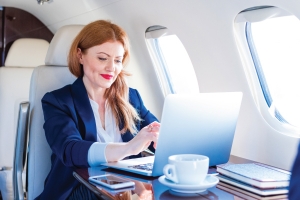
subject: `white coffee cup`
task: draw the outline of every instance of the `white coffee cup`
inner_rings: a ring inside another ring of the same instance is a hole
[[[168,164],[164,167],[163,171],[166,178],[171,181],[175,183],[181,184],[192,185],[198,185],[202,183],[205,179],[207,175],[209,166],[209,159],[207,156],[194,154],[180,154],[178,155],[173,155],[168,158]]]

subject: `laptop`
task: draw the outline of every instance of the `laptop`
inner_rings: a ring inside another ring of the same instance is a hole
[[[150,156],[139,158],[122,160],[115,162],[103,163],[102,165],[113,168],[147,176],[159,176],[163,175],[163,168],[168,162],[168,157],[175,154],[199,154],[208,156],[210,161],[208,165],[213,166],[228,162],[230,155],[233,140],[241,103],[242,99],[242,92],[227,92],[225,93],[206,93],[184,94],[170,94],[165,98],[161,120],[161,124],[157,146],[154,156]]]

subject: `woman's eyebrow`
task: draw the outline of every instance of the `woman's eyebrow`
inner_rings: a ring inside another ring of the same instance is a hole
[[[108,57],[112,57],[110,55],[104,52],[99,52],[96,54],[104,54],[108,56]],[[121,56],[115,56],[118,58],[123,58],[123,55],[119,55]]]
[[[110,55],[104,52],[97,52],[97,54],[104,54],[110,57]]]

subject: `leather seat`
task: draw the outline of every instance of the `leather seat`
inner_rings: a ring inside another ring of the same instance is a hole
[[[45,66],[40,66],[34,69],[31,81],[29,103],[30,103],[29,120],[29,141],[28,164],[28,172],[27,176],[28,180],[28,194],[27,199],[31,200],[37,197],[44,189],[44,181],[50,170],[51,164],[50,156],[52,152],[46,140],[43,127],[44,121],[41,100],[45,93],[57,89],[74,82],[76,78],[69,71],[67,62],[67,58],[71,44],[73,40],[83,27],[83,25],[69,25],[63,27],[58,30],[51,41],[45,62]],[[58,182],[61,177],[57,177]]]
[[[12,170],[14,159],[15,144],[18,119],[18,111],[20,102],[29,100],[29,89],[31,76],[35,67],[44,64],[44,60],[49,46],[49,44],[46,40],[27,38],[23,38],[15,41],[9,50],[4,66],[0,68],[0,171],[0,189],[3,199],[6,200],[14,199],[13,195],[12,176]]]

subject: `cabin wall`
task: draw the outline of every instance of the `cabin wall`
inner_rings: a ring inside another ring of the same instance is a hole
[[[7,54],[11,46],[15,40],[22,38],[38,38],[43,39],[50,42],[53,36],[53,34],[47,27],[31,14],[21,9],[10,7],[1,7],[0,10],[0,66],[4,65]]]
[[[252,96],[237,47],[234,31],[234,20],[237,14],[242,10],[250,7],[264,5],[272,5],[285,9],[300,18],[300,1],[290,0],[289,4],[281,0],[254,0],[244,1],[236,0],[226,1],[212,0],[208,1],[200,0],[191,0],[187,1],[177,0],[122,0],[118,1],[98,0],[76,1],[67,0],[58,1],[42,6],[33,6],[23,3],[23,8],[36,16],[54,33],[59,27],[68,24],[85,24],[98,19],[108,19],[122,26],[127,32],[131,41],[132,58],[127,70],[134,75],[128,79],[130,86],[139,90],[147,107],[160,118],[163,104],[163,98],[145,42],[145,29],[152,25],[161,25],[167,27],[179,37],[189,54],[197,75],[199,86],[201,92],[221,92],[242,91],[244,95],[231,154],[286,169],[290,169],[297,150],[298,138],[290,136],[283,132],[279,132],[268,125],[260,114]],[[7,0],[3,3],[12,4]],[[181,70],[184,74],[184,65]]]

